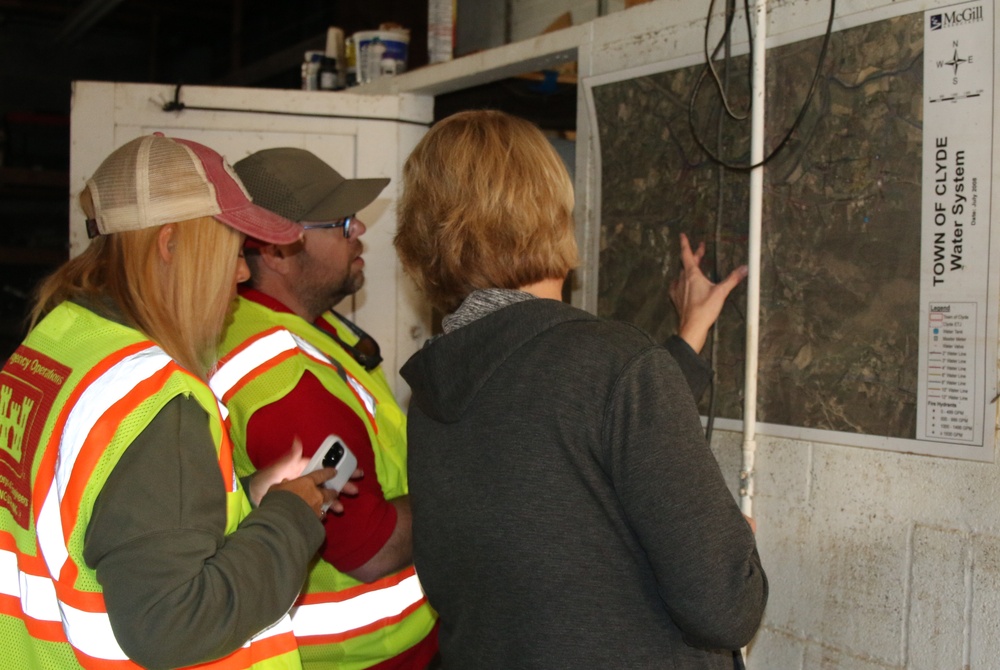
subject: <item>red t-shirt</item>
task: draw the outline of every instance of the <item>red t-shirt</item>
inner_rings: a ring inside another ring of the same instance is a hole
[[[363,565],[376,555],[392,534],[397,520],[396,510],[385,498],[377,478],[373,449],[364,423],[368,419],[357,414],[346,404],[326,390],[314,374],[306,371],[292,391],[280,399],[259,409],[250,417],[247,428],[247,453],[256,468],[265,467],[286,452],[296,437],[302,441],[304,456],[311,456],[329,434],[339,435],[355,454],[364,477],[354,482],[360,491],[357,496],[343,495],[340,500],[344,507],[344,514],[327,513],[324,522],[327,538],[321,550],[322,557],[342,572],[349,572]],[[292,313],[289,309],[271,297],[252,289],[240,287],[241,296],[278,312]]]

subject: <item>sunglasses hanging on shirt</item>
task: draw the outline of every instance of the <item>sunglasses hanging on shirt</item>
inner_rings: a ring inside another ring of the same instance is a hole
[[[356,361],[369,372],[373,370],[381,364],[382,358],[379,345],[370,335],[334,310],[330,310],[340,322],[359,338],[355,345],[350,345],[337,335],[334,330],[324,330],[340,344],[352,357]]]

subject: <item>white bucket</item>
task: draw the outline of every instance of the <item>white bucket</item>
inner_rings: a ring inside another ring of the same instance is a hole
[[[386,75],[399,74],[405,71],[408,52],[409,33],[401,31],[358,31],[351,38],[354,42],[357,64],[357,83],[365,83]]]

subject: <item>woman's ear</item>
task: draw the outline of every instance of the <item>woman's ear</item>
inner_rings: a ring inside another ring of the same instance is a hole
[[[157,249],[160,257],[167,264],[171,263],[176,243],[174,239],[176,232],[176,224],[169,223],[162,226],[159,231],[157,237]]]

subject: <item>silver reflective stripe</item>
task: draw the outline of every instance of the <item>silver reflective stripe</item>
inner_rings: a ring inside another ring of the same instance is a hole
[[[292,623],[296,637],[345,633],[400,614],[409,607],[423,600],[424,595],[417,576],[413,574],[393,586],[365,593],[344,601],[336,602],[299,605],[292,609]]]
[[[368,412],[371,416],[375,416],[376,404],[374,396],[356,379],[348,373],[346,373],[348,382],[357,393],[364,404]]]
[[[56,465],[55,486],[50,489],[43,504],[36,529],[39,545],[51,575],[58,575],[69,555],[66,540],[63,536],[60,503],[64,495],[77,459],[88,436],[98,420],[112,406],[128,394],[140,383],[171,363],[171,359],[159,347],[150,347],[118,362],[85,389],[72,409],[60,437],[59,452]]]
[[[370,416],[374,417],[377,403],[373,395],[357,380],[343,369],[339,364],[303,338],[286,330],[280,330],[269,334],[253,342],[218,368],[210,380],[210,386],[218,398],[223,398],[242,380],[260,366],[289,350],[296,348],[318,361],[336,367],[359,396]]]
[[[76,648],[91,657],[109,660],[127,660],[114,635],[108,616],[104,613],[87,612],[58,601],[53,581],[48,577],[37,576],[21,572],[18,567],[16,553],[6,550],[0,550],[0,594],[19,598],[24,615],[39,621],[62,623],[69,642]],[[285,614],[276,622],[247,641],[243,646],[248,647],[255,641],[292,632],[292,624],[289,615]]]
[[[232,388],[257,367],[286,351],[296,348],[296,343],[284,329],[269,334],[253,342],[244,349],[221,365],[212,376],[209,383],[213,391],[218,398],[223,398]]]
[[[0,550],[0,594],[11,596],[20,599],[22,610],[36,620],[57,622],[61,620],[58,602],[56,598],[54,586],[51,579],[20,572],[17,563],[17,554],[6,550]]]
[[[67,540],[64,536],[60,504],[69,484],[72,472],[88,436],[100,418],[139,384],[171,364],[171,360],[159,347],[151,347],[124,358],[95,380],[85,389],[71,410],[61,435],[54,482],[47,492],[40,511],[36,529],[39,548],[51,575],[59,575],[69,556]],[[52,578],[23,573],[17,568],[15,556],[13,567],[17,572],[20,598],[25,615],[38,620],[62,622],[69,643],[88,656],[111,660],[128,659],[115,639],[107,614],[82,611],[58,600]]]
[[[61,609],[64,620],[64,630],[71,645],[87,655],[96,658],[110,660],[128,660],[128,657],[120,647],[115,637],[107,614],[103,612],[96,613],[79,610],[65,603],[61,603]]]
[[[284,634],[293,632],[293,628],[290,616],[287,612],[277,621],[264,629],[255,635],[242,646],[247,648],[254,642]]]
[[[299,336],[289,331],[289,333],[301,350],[316,359],[326,363],[331,363],[332,359],[306,340]]]
[[[0,550],[0,593],[18,598],[25,616],[38,621],[61,623],[70,644],[91,657],[112,660],[127,660],[114,635],[107,614],[102,612],[96,613],[83,611],[58,601],[54,584],[51,578],[21,572],[17,564],[17,555],[12,551]]]

